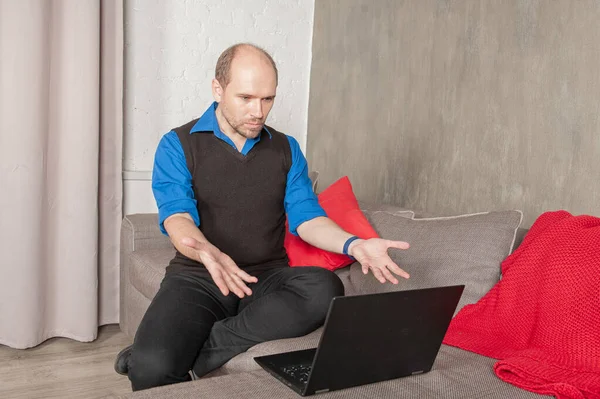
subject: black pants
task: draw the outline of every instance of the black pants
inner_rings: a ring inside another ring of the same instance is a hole
[[[318,267],[284,267],[267,271],[258,276],[258,283],[248,285],[254,293],[241,299],[231,293],[224,297],[210,277],[204,277],[189,269],[168,273],[163,280],[159,290],[143,318],[136,333],[130,358],[128,374],[133,391],[190,380],[190,369],[199,377],[221,366],[233,357],[264,341],[302,336],[311,332],[323,324],[331,298],[345,294],[341,280],[332,272]]]

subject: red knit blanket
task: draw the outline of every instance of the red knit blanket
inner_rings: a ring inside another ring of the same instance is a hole
[[[502,278],[478,303],[466,306],[454,317],[443,343],[499,360],[494,366],[495,373],[502,380],[529,391],[561,398],[600,399],[600,218],[589,216],[574,216],[565,211],[545,212],[536,220],[519,248],[502,263]]]

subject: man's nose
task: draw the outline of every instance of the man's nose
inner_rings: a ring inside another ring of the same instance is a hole
[[[263,105],[261,99],[255,99],[252,104],[251,112],[251,116],[254,118],[258,119],[262,119],[264,115],[263,114],[263,108],[262,110]]]

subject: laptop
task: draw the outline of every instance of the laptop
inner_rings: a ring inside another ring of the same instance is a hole
[[[331,301],[321,337],[317,348],[256,357],[254,359],[261,367],[302,396],[332,391],[392,379],[425,373],[431,370],[445,335],[464,289],[464,285],[449,286],[353,296],[337,296]]]

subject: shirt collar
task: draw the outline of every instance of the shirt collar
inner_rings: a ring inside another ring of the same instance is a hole
[[[208,108],[198,120],[194,125],[190,131],[190,133],[203,132],[214,132],[214,125],[216,122],[216,118],[215,111],[218,105],[218,104],[215,100]]]
[[[208,108],[204,113],[198,120],[194,125],[190,131],[190,134],[200,132],[213,132],[217,137],[222,138],[226,137],[219,127],[215,113],[218,104],[215,100]],[[272,134],[266,127],[262,127],[268,134],[270,139],[272,138]],[[254,140],[260,140],[260,135]]]

